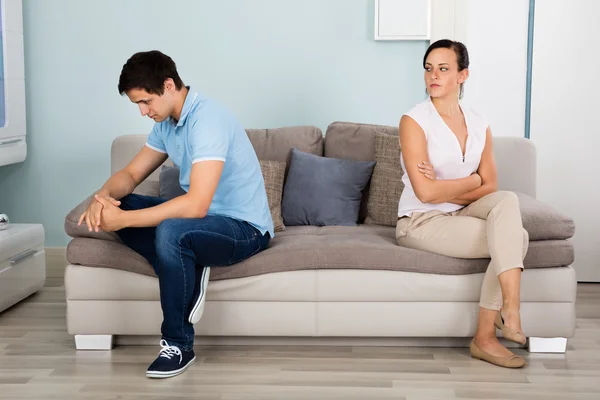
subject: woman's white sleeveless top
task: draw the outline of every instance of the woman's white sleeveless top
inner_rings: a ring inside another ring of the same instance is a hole
[[[423,129],[427,143],[428,156],[436,174],[436,179],[458,179],[467,177],[478,169],[485,144],[488,125],[487,119],[468,106],[459,103],[464,115],[468,133],[464,158],[458,139],[438,113],[429,96],[425,101],[417,105],[406,114],[414,120]],[[405,167],[404,159],[401,154],[401,164],[403,171],[402,180],[405,186],[401,195],[398,208],[398,216],[409,216],[414,212],[425,212],[433,210],[439,210],[445,212],[452,212],[464,207],[460,205],[449,203],[434,204],[421,202],[417,197],[414,191]]]

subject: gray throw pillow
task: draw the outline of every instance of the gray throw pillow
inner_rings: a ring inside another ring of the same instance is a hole
[[[359,161],[322,157],[292,149],[290,165],[283,193],[282,208],[282,215],[286,226],[308,225],[321,226],[335,225],[352,226],[357,224],[362,196],[362,191],[368,183],[375,165],[374,161]]]
[[[185,191],[180,186],[179,182],[180,168],[173,166],[162,166],[159,177],[159,197],[165,199],[170,200],[181,195],[185,194]]]

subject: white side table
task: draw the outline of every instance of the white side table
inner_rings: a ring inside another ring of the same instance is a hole
[[[40,224],[10,224],[7,229],[0,231],[0,312],[29,296],[43,287],[46,279],[46,272],[44,242],[45,236],[44,227]]]

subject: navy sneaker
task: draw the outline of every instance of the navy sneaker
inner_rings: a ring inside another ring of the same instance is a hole
[[[210,271],[210,267],[204,267],[201,274],[196,273],[196,281],[194,289],[194,295],[193,297],[195,300],[188,319],[191,324],[196,324],[201,318],[203,314],[206,296],[207,287],[209,282]]]
[[[169,378],[180,374],[186,370],[196,359],[194,351],[182,351],[178,346],[169,346],[165,340],[161,340],[160,344],[162,348],[157,358],[149,367],[145,375],[150,378]]]

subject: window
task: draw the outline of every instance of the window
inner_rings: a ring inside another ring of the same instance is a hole
[[[0,0],[0,128],[5,126],[6,118],[5,95],[5,88],[4,65],[4,45],[3,28],[3,16],[2,11],[4,7],[2,0]]]

